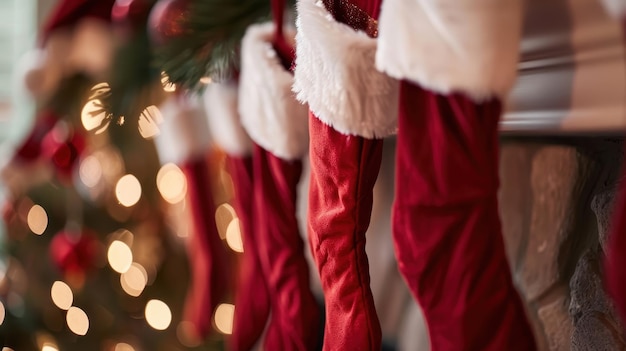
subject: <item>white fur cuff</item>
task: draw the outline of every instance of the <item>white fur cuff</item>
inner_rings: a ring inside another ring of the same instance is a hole
[[[521,0],[384,0],[379,23],[379,43],[376,55],[376,68],[398,79],[408,79],[434,91],[445,94],[455,92],[465,93],[476,100],[480,100],[495,96],[503,96],[510,90],[516,77],[523,11]]]
[[[607,12],[616,18],[626,20],[626,0],[602,0],[602,2]]]
[[[196,157],[204,156],[208,150],[210,144],[208,127],[204,118],[200,104],[189,96],[182,95],[169,97],[154,113],[160,113],[160,116],[154,116],[154,123],[162,122],[158,127],[160,132],[154,139],[159,159],[162,164],[169,163],[181,164]]]
[[[380,138],[393,134],[397,131],[398,93],[399,82],[377,71],[374,65],[376,46],[376,40],[341,23],[335,21],[321,1],[309,0],[298,0],[297,36],[296,34],[297,50],[294,90],[297,94],[298,100],[308,103],[311,110],[321,121],[331,126],[340,133],[351,135],[357,135],[369,138]]]
[[[210,131],[214,143],[227,154],[235,156],[243,156],[251,154],[252,148],[252,143],[242,126],[237,108],[238,96],[238,88],[237,84],[233,82],[227,83],[213,83],[208,85],[203,95],[203,101]]]
[[[240,78],[239,107],[239,112],[242,118],[242,124],[254,142],[276,156],[287,160],[298,159],[306,155],[308,148],[308,108],[297,101],[291,89],[293,82],[293,75],[282,66],[277,55],[272,46],[272,42],[275,31],[273,23],[266,23],[249,27],[242,41],[242,62]],[[294,31],[285,29],[285,36],[293,42]]]

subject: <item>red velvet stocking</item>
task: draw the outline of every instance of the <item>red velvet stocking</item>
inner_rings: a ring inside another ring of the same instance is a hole
[[[310,289],[309,272],[304,253],[304,244],[299,232],[296,214],[296,197],[297,187],[302,171],[302,161],[287,161],[279,158],[258,146],[255,146],[253,161],[254,166],[255,232],[263,270],[269,288],[271,303],[271,318],[264,343],[264,350],[313,350],[317,343],[319,315],[316,302]]]
[[[365,233],[369,225],[373,201],[373,189],[379,170],[382,157],[382,140],[367,139],[360,137],[343,135],[323,123],[311,113],[309,120],[311,175],[309,193],[308,227],[311,246],[320,276],[326,303],[326,323],[324,341],[324,350],[381,350],[381,331],[370,288],[369,267],[365,249]]]
[[[534,338],[527,320],[522,302],[513,284],[502,239],[497,200],[498,178],[498,123],[501,112],[501,104],[497,99],[478,104],[461,95],[441,96],[403,81],[401,91],[396,167],[396,191],[393,212],[393,231],[399,268],[412,292],[421,305],[429,328],[432,351],[516,351],[536,350]]]
[[[230,269],[232,260],[227,248],[220,238],[217,229],[215,221],[215,206],[211,188],[209,170],[206,159],[193,159],[180,166],[186,176],[193,226],[193,231],[189,241],[189,255],[191,275],[191,284],[187,299],[185,303],[184,320],[190,321],[194,326],[198,335],[202,337],[207,335],[211,328],[211,318],[216,307],[223,302],[229,289],[231,288]]]
[[[235,351],[244,351],[251,350],[260,338],[264,330],[270,314],[270,303],[268,291],[259,256],[259,248],[255,234],[255,228],[253,218],[253,200],[251,196],[253,192],[253,172],[252,157],[229,156],[227,160],[229,172],[233,181],[235,189],[234,206],[240,220],[243,239],[244,252],[240,264],[239,279],[235,303],[235,311],[233,331],[230,342],[229,349]]]

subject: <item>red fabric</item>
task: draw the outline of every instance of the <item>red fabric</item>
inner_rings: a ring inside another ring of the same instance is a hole
[[[403,81],[400,93],[399,131],[397,139],[395,204],[393,210],[393,232],[399,268],[412,292],[422,306],[429,329],[432,351],[474,350],[479,351],[527,351],[536,349],[534,338],[520,298],[513,285],[502,237],[497,203],[498,175],[498,124],[502,105],[496,100],[478,104],[461,95],[439,96]]]
[[[204,337],[210,333],[213,313],[218,305],[224,302],[227,294],[231,287],[231,274],[229,270],[232,266],[232,257],[218,234],[215,219],[215,206],[211,188],[208,162],[204,159],[194,159],[186,162],[181,168],[187,179],[188,196],[193,224],[193,229],[188,245],[191,276],[190,288],[184,310],[184,320],[191,322],[195,326],[198,336]]]
[[[74,25],[80,20],[87,18],[94,18],[109,22],[111,17],[111,11],[115,0],[60,0],[46,21],[43,27],[43,37],[44,42],[53,31],[63,27],[70,27]]]
[[[229,343],[229,349],[235,351],[244,351],[251,350],[260,338],[264,330],[270,314],[270,304],[269,295],[259,256],[259,247],[255,236],[253,214],[253,202],[251,198],[253,191],[253,170],[251,157],[244,157],[228,156],[228,169],[235,187],[234,206],[240,220],[244,252],[242,256],[235,302],[235,311],[233,331]]]
[[[309,270],[304,254],[304,244],[299,232],[296,214],[296,203],[297,187],[302,171],[302,161],[286,161],[255,145],[253,161],[254,168],[255,230],[263,270],[270,291],[271,307],[271,318],[264,342],[264,349],[285,351],[296,350],[314,350],[317,344],[319,313],[315,299],[310,289]]]
[[[295,59],[295,49],[293,45],[289,44],[284,35],[283,27],[285,6],[285,0],[271,0],[271,5],[274,24],[276,29],[273,44],[274,49],[275,49],[283,67],[288,70],[292,67]]]
[[[309,192],[308,228],[310,243],[320,276],[326,304],[326,323],[324,341],[324,350],[357,350],[364,351],[381,349],[381,328],[376,312],[370,287],[369,268],[365,248],[365,233],[369,225],[373,201],[373,189],[380,167],[382,156],[382,140],[372,140],[354,136],[343,135],[323,123],[311,113],[309,119],[311,174]]]
[[[52,130],[59,119],[57,115],[50,111],[45,110],[41,113],[36,120],[30,132],[21,145],[17,148],[13,159],[18,162],[33,162],[41,156],[42,152],[42,143],[46,135]]]
[[[606,249],[606,256],[604,262],[605,286],[608,293],[612,298],[618,313],[624,323],[626,323],[626,168],[623,164],[622,169],[622,176],[619,187],[618,196],[616,200],[615,205],[612,225],[609,238]],[[622,21],[623,39],[626,47],[626,16]]]
[[[365,248],[365,233],[369,225],[373,201],[373,188],[379,171],[382,158],[382,141],[341,134],[310,113],[309,120],[311,176],[309,190],[308,228],[310,244],[317,266],[325,296],[326,316],[323,350],[380,350],[382,334],[370,287],[369,266]],[[381,0],[348,0],[376,20],[380,12]],[[339,0],[334,2],[329,10],[338,21],[346,20],[348,7],[341,4]]]

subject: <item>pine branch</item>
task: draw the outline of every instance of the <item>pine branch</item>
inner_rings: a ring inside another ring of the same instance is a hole
[[[201,78],[208,77],[215,81],[220,81],[230,78],[239,67],[239,44],[249,25],[268,19],[270,14],[270,2],[266,0],[192,0],[189,5],[187,19],[184,24],[188,34],[178,39],[174,39],[156,49],[156,57],[155,64],[167,74],[170,82],[183,88],[196,89]]]

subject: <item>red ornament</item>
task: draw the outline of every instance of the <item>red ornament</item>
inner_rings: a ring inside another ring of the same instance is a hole
[[[135,29],[146,24],[152,5],[153,1],[145,0],[116,0],[112,8],[111,17],[113,23],[125,26],[128,26]]]
[[[94,233],[88,230],[84,230],[81,232],[63,230],[55,235],[50,244],[49,249],[49,253],[52,260],[55,265],[64,275],[81,276],[85,275],[88,271],[95,267],[96,258],[98,254],[99,246],[98,240]]]
[[[173,39],[181,37],[187,32],[186,25],[189,14],[189,8],[190,0],[159,0],[155,5],[150,13],[148,21],[148,31],[152,40],[156,44],[163,44]]]
[[[45,136],[51,131],[59,119],[56,115],[48,111],[43,113],[36,121],[30,133],[16,151],[14,158],[16,161],[23,162],[33,162],[41,156],[42,150],[42,143]]]
[[[85,148],[85,140],[84,136],[75,130],[71,130],[65,123],[58,123],[44,138],[42,144],[42,154],[50,160],[55,168],[59,177],[64,180],[70,179],[74,168]]]

